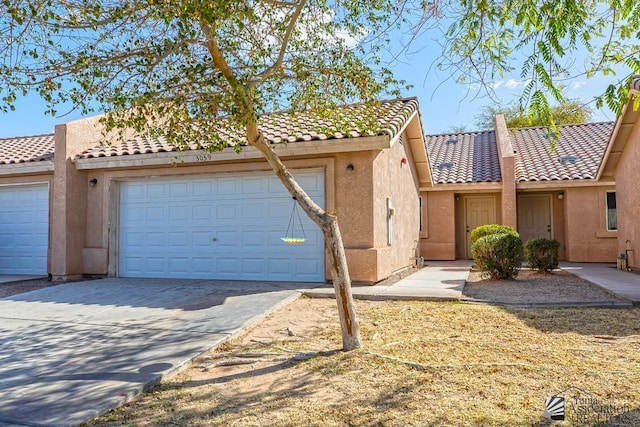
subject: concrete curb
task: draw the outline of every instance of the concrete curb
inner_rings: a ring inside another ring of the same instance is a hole
[[[384,294],[380,293],[370,294],[358,294],[354,293],[353,298],[357,300],[382,301],[392,300],[397,301],[441,301],[443,302],[460,301],[462,296],[456,297],[446,297],[428,296],[414,295]],[[335,299],[335,293],[331,292],[303,292],[303,295],[310,298],[328,298]]]
[[[626,309],[634,307],[633,302],[613,301],[574,302],[544,303],[513,303],[497,302],[468,298],[464,298],[459,301],[465,303],[483,305],[489,305],[502,307],[519,308],[602,308],[607,308]]]

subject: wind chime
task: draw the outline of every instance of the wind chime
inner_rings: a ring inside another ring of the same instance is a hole
[[[292,245],[304,243],[307,238],[302,225],[302,221],[298,210],[298,206],[296,197],[293,197],[293,206],[288,225],[287,230],[284,237],[280,237],[282,241],[288,244],[292,244]],[[302,236],[296,236],[296,217]]]

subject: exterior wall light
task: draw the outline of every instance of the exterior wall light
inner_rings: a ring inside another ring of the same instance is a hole
[[[562,200],[564,198],[564,194],[563,192],[559,192],[557,196],[559,200]]]
[[[98,181],[96,178],[94,178],[89,181],[90,186],[92,186],[92,187],[96,186],[96,185]]]
[[[353,164],[348,164],[346,168],[346,170],[348,173],[352,173],[354,170],[355,169]]]

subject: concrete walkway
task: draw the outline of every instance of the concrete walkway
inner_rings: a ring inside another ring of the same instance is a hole
[[[560,268],[581,278],[597,285],[605,289],[628,299],[636,306],[640,306],[640,274],[617,270],[615,264],[587,263],[580,263],[560,262]]]
[[[0,299],[0,426],[75,426],[126,402],[166,377],[185,367],[196,357],[264,318],[268,313],[299,296],[298,288],[309,284],[282,283],[206,281],[202,280],[103,279],[65,284]]]
[[[465,283],[473,261],[469,260],[459,260],[455,261],[428,261],[426,266],[418,271],[390,285],[352,286],[352,292],[355,299],[378,300],[416,300],[439,301],[451,301],[460,300]],[[335,297],[333,287],[324,287],[304,291],[304,294],[310,297]]]

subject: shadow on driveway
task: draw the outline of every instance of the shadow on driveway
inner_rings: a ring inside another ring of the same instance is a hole
[[[0,301],[0,423],[52,426],[76,425],[124,403],[162,379],[187,366],[194,358],[264,318],[268,313],[298,297],[297,289],[321,284],[247,282],[159,279],[104,279],[71,283],[13,296]]]

